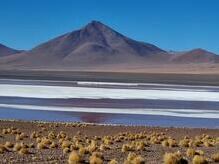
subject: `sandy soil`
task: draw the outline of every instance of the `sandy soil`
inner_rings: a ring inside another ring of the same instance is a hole
[[[99,82],[97,81],[106,82],[130,82],[153,83],[176,84],[199,85],[210,85],[219,86],[219,71],[219,67],[215,69],[218,71],[218,72],[212,71],[206,73],[202,68],[198,69],[200,72],[186,71],[184,72],[182,68],[180,72],[161,72],[163,71],[158,72],[154,72],[148,68],[149,70],[145,69],[141,72],[142,71],[130,71],[129,69],[123,72],[120,70],[116,71],[105,69],[108,71],[100,71],[94,70],[86,71],[80,70],[82,71],[59,70],[0,70],[0,78],[5,79],[19,79],[42,80],[48,80],[71,81],[94,81]],[[175,70],[180,70],[180,68],[174,69],[176,68],[172,67],[168,69]]]
[[[2,154],[0,153],[1,163],[67,163],[70,152],[78,147],[84,147],[88,150],[91,140],[95,140],[95,149],[89,151],[91,152],[82,156],[83,163],[87,163],[90,155],[92,152],[97,151],[102,153],[104,163],[108,163],[110,160],[115,158],[119,163],[123,163],[126,160],[129,153],[133,152],[145,159],[147,163],[151,163],[155,164],[159,163],[163,163],[163,155],[167,152],[175,152],[180,151],[184,158],[191,162],[192,158],[187,156],[186,152],[188,148],[181,145],[180,141],[186,137],[191,141],[189,146],[195,150],[202,150],[204,153],[204,157],[209,158],[208,160],[214,163],[210,157],[214,153],[218,152],[219,148],[219,130],[203,129],[175,128],[146,127],[142,126],[122,126],[100,125],[89,124],[69,123],[56,123],[34,122],[10,121],[1,120],[0,123],[0,151],[3,144],[3,147],[7,141],[11,142],[12,144],[7,143],[8,147]],[[22,142],[28,146],[27,151],[29,152],[24,153],[19,150],[13,150],[14,144]],[[122,147],[124,144],[133,145],[133,144],[144,143],[144,146],[139,148],[132,146],[132,150],[126,151],[122,152]],[[169,139],[173,142],[174,139],[176,143],[169,146],[164,146],[163,141]],[[46,141],[45,137],[49,138],[49,141],[53,142],[58,145],[53,149],[50,142]],[[45,148],[39,148],[39,143],[44,143]],[[64,143],[65,141],[69,141],[70,145]],[[200,141],[199,145],[196,141]],[[207,143],[211,143],[210,147]]]

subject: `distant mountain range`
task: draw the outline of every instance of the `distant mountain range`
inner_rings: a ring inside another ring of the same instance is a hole
[[[135,63],[133,64],[144,63],[169,63],[167,64],[176,63],[219,63],[219,56],[215,54],[202,49],[196,49],[189,51],[179,53],[172,51],[168,52],[154,45],[147,43],[136,41],[125,36],[119,33],[98,21],[92,21],[84,27],[79,30],[68,33],[53,39],[34,48],[28,51],[20,51],[12,49],[2,45],[0,45],[0,64],[4,66],[29,67],[41,68],[44,67],[50,68],[51,67],[69,67],[67,68],[93,66],[108,64]]]

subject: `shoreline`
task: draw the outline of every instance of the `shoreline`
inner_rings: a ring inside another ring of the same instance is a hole
[[[0,70],[0,79],[12,79],[35,80],[43,80],[74,81],[88,81],[93,82],[91,81],[102,82],[112,82],[135,83],[149,83],[172,84],[187,85],[210,86],[219,86],[219,74],[205,74],[171,73],[152,73],[120,72],[99,72],[77,71],[49,71],[33,70],[29,71],[25,70]]]
[[[13,119],[1,119],[0,117],[0,125],[2,122],[7,123],[5,122],[18,123],[25,123],[42,124],[58,124],[62,125],[69,124],[78,124],[76,123],[83,125],[99,126],[110,127],[130,127],[134,128],[137,127],[155,129],[164,129],[162,130],[171,129],[177,129],[186,130],[184,129],[191,130],[204,130],[215,131],[218,135],[219,138],[219,129],[212,128],[198,127],[176,127],[172,126],[166,127],[159,126],[141,125],[129,125],[121,124],[97,123],[93,123],[77,121],[49,121],[35,120],[31,120]]]

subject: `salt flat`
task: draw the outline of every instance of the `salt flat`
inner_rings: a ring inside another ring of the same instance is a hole
[[[77,87],[55,86],[51,86],[29,85],[22,85],[0,84],[0,96],[12,96],[21,97],[44,98],[80,98],[99,99],[103,98],[116,99],[152,99],[175,100],[198,101],[210,101],[219,102],[219,92],[214,92],[206,90],[188,89],[180,89],[175,88],[163,90],[151,89],[144,90],[136,89],[125,89],[105,88]]]

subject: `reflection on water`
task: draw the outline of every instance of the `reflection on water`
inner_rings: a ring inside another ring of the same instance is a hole
[[[107,114],[103,114],[97,113],[96,114],[90,113],[82,113],[84,114],[80,114],[80,121],[90,123],[102,123],[107,122],[107,119],[111,117],[114,117],[110,114],[106,115]],[[67,114],[74,115],[75,115],[75,113],[69,113]]]

